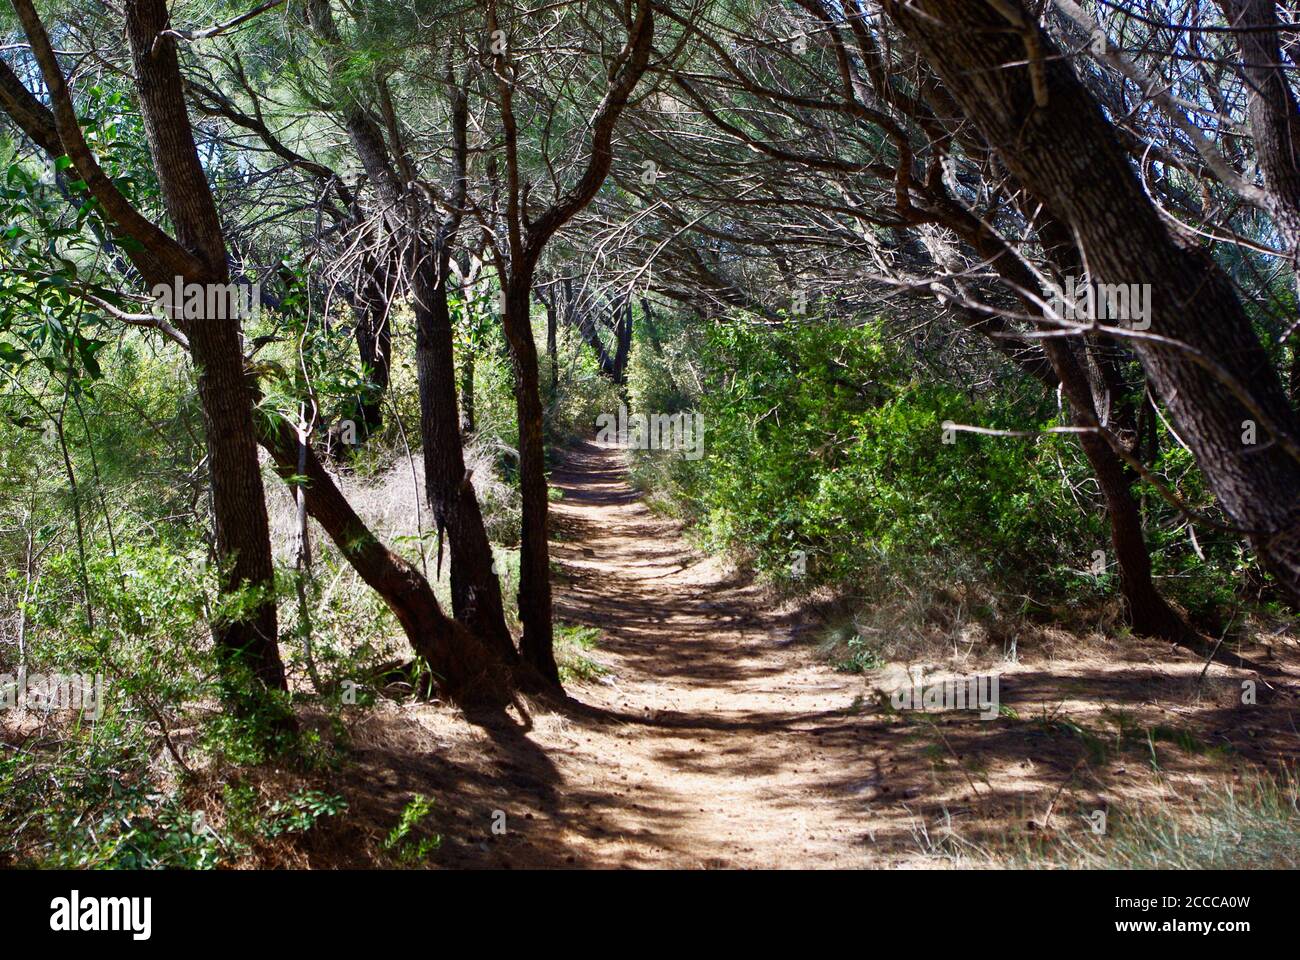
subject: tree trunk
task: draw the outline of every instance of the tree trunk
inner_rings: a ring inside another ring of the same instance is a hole
[[[1133,632],[1200,648],[1201,639],[1167,601],[1154,584],[1140,506],[1132,493],[1137,474],[1129,468],[1103,436],[1081,433],[1079,441],[1105,500],[1120,581]],[[1139,447],[1138,404],[1125,397],[1118,367],[1125,351],[1122,342],[1090,336],[1074,341],[1045,339],[1044,348],[1073,411],[1074,424],[1087,427],[1104,427],[1122,443],[1132,443],[1135,451]],[[1036,218],[1023,208],[1027,221],[1036,221],[1047,258],[1062,276],[1082,277],[1084,265],[1067,227],[1049,213],[1040,210]],[[1019,261],[1004,255],[998,262],[1013,289],[1032,289],[1033,279]],[[1021,305],[1033,315],[1039,309],[1026,297]]]
[[[475,350],[472,346],[463,353],[460,370],[460,429],[463,444],[472,436],[476,429],[475,396],[475,387],[474,383],[476,362]]]
[[[426,490],[439,529],[439,569],[442,561],[441,544],[444,531],[450,546],[453,615],[509,664],[518,658],[505,621],[499,583],[493,569],[493,556],[483,523],[480,508],[464,464],[456,397],[454,351],[444,272],[432,255],[419,265],[414,280],[414,306],[416,325],[416,360],[421,412],[420,423]]]
[[[619,311],[619,319],[616,326],[616,350],[613,360],[613,374],[614,382],[620,386],[625,386],[627,381],[627,365],[629,360],[633,330],[633,311],[631,299],[627,298]]]
[[[278,649],[272,551],[254,427],[252,394],[245,375],[239,319],[197,318],[185,322],[195,364],[207,443],[217,552],[222,568],[222,589],[227,592],[250,587],[262,597],[241,618],[216,624],[213,630],[221,658],[232,670],[246,665],[263,684],[274,689],[288,689]],[[164,0],[127,0],[126,29],[131,48],[144,126],[167,210],[180,245],[198,255],[206,266],[204,275],[181,278],[188,283],[225,283],[229,280],[226,251],[219,216],[196,150],[184,99],[174,39],[158,37],[169,24]]]
[[[1279,25],[1275,0],[1218,0],[1227,19],[1237,30],[1233,35],[1242,53],[1239,68],[1249,93],[1249,115],[1251,136],[1269,200],[1269,212],[1282,239],[1293,268],[1300,262],[1300,151],[1300,112],[1287,77],[1288,67],[1284,62],[1279,43]]]
[[[391,322],[391,303],[394,293],[383,272],[377,268],[368,278],[363,289],[359,291],[353,306],[355,317],[355,337],[360,361],[373,388],[357,400],[359,436],[368,438],[383,426],[383,405],[391,378],[392,335]]]
[[[1288,78],[1289,65],[1284,62],[1280,48],[1277,9],[1273,0],[1219,0],[1229,23],[1240,29],[1234,35],[1241,52],[1240,70],[1249,91],[1249,114],[1251,133],[1258,165],[1262,173],[1269,200],[1269,212],[1284,244],[1293,272],[1296,289],[1300,295],[1300,111]],[[1293,331],[1289,339],[1290,363],[1288,374],[1288,392],[1293,407],[1300,405],[1300,331]]]
[[[1141,512],[1132,494],[1131,477],[1120,459],[1105,438],[1096,433],[1079,434],[1079,441],[1103,495],[1111,530],[1111,539],[1120,573],[1120,580],[1132,630],[1139,635],[1154,636],[1175,643],[1198,644],[1196,635],[1158,591],[1152,579],[1150,557],[1144,534]],[[1067,340],[1044,340],[1046,350],[1073,411],[1073,420],[1076,425],[1095,428],[1099,425],[1086,374],[1076,352]]]
[[[907,5],[887,0],[885,8],[944,80],[948,90],[1019,182],[1074,231],[1095,283],[1151,284],[1151,334],[1168,340],[1133,337],[1134,349],[1228,517],[1248,534],[1263,563],[1295,601],[1300,598],[1300,464],[1294,456],[1297,420],[1275,372],[1228,280],[1207,253],[1177,244],[1146,194],[1105,116],[1074,74],[1069,62],[1018,3],[1010,4],[1026,27],[1016,28],[986,0],[915,0]],[[1254,446],[1243,442],[1244,425],[1254,421],[1261,441]],[[1037,60],[1030,47],[1044,52]]]
[[[442,612],[428,582],[417,569],[378,540],[351,507],[313,452],[307,450],[304,470],[298,467],[299,445],[292,425],[282,421],[277,427],[267,425],[258,438],[273,460],[277,474],[289,482],[297,475],[307,478],[301,487],[309,514],[319,523],[366,584],[377,591],[397,617],[414,651],[427,662],[441,691],[461,706],[500,706],[508,702],[508,683],[500,664],[482,641]]]
[[[549,573],[548,512],[549,506],[543,432],[543,409],[540,399],[538,359],[529,317],[531,276],[516,276],[507,288],[503,323],[511,352],[515,376],[516,405],[519,431],[520,479],[522,510],[520,577],[518,604],[523,630],[520,649],[522,659],[546,681],[557,686],[560,682],[553,651],[552,605]]]
[[[558,391],[558,334],[557,300],[560,294],[556,291],[552,293],[551,301],[546,302],[547,324],[547,351],[549,367],[549,389],[550,397],[554,399]]]
[[[1080,444],[1102,492],[1131,627],[1139,634],[1154,636],[1174,642],[1196,642],[1196,635],[1160,594],[1153,581],[1140,508],[1132,494],[1132,476],[1106,438],[1096,433],[1079,434]],[[1029,316],[1042,316],[1041,308],[1025,293],[1038,287],[1036,278],[1002,239],[963,207],[936,196],[941,222],[995,270]],[[1060,384],[1077,426],[1099,428],[1095,388],[1079,355],[1094,346],[1081,338],[1078,351],[1070,340],[1046,338],[1040,342],[1050,369],[1044,371],[1020,349],[1008,354],[1050,389]],[[1045,245],[1057,268],[1067,271],[1078,268],[1077,252],[1051,215],[1039,214],[1040,232],[1050,238]],[[934,260],[955,278],[959,289],[963,289],[963,265],[941,239],[927,234],[923,239]],[[990,311],[991,330],[966,308],[962,312],[969,327],[991,337],[994,344],[1015,342],[995,335],[1002,319]]]

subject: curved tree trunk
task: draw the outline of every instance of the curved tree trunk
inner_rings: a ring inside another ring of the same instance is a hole
[[[1131,629],[1137,634],[1158,637],[1174,643],[1197,645],[1197,636],[1159,592],[1152,579],[1150,557],[1144,534],[1141,512],[1132,492],[1132,477],[1106,439],[1096,433],[1079,434],[1079,441],[1102,493],[1110,523],[1112,544],[1120,574],[1121,588],[1128,611]],[[1087,378],[1081,363],[1067,341],[1046,340],[1045,347],[1073,411],[1075,425],[1095,428],[1099,426]]]
[[[198,318],[185,321],[196,370],[209,456],[209,470],[218,558],[223,566],[223,590],[251,588],[263,596],[242,618],[217,624],[214,629],[218,649],[227,663],[247,665],[261,682],[274,689],[288,689],[278,649],[272,553],[253,417],[253,399],[245,376],[239,318]],[[166,206],[180,245],[197,254],[205,265],[202,275],[184,276],[184,283],[226,283],[229,279],[226,250],[218,213],[197,153],[186,108],[174,40],[158,36],[168,25],[168,13],[164,0],[130,0],[126,5],[126,26],[146,134]]]
[[[104,172],[82,133],[68,87],[42,22],[31,0],[15,0],[14,6],[45,81],[51,107],[38,102],[7,68],[0,72],[0,105],[53,159],[66,154],[100,205],[122,250],[148,285],[225,282],[228,278],[227,254],[219,218],[195,145],[183,95],[174,39],[159,36],[169,23],[163,0],[129,0],[125,7],[125,25],[147,139],[166,207],[177,233],[174,238],[143,216]],[[257,709],[262,701],[243,684],[245,670],[267,688],[288,689],[278,650],[272,559],[264,495],[253,436],[252,397],[245,380],[238,319],[211,318],[180,322],[189,327],[208,448],[217,553],[221,568],[221,591],[227,595],[247,588],[257,592],[261,601],[241,606],[242,616],[213,624],[214,639],[228,695],[238,709]]]
[[[361,578],[381,595],[399,621],[414,651],[427,662],[442,692],[461,706],[500,706],[509,701],[508,680],[496,656],[475,635],[443,613],[427,580],[414,566],[387,548],[366,526],[334,483],[313,451],[307,450],[305,468],[300,470],[298,460],[300,452],[295,431],[286,421],[275,427],[264,425],[258,440],[271,456],[277,473],[289,483],[299,476],[307,478],[301,487],[309,514],[320,524]]]
[[[1163,597],[1154,584],[1139,505],[1132,495],[1132,476],[1108,441],[1098,433],[1081,433],[1078,440],[1103,494],[1124,597],[1132,629],[1139,634],[1159,637],[1174,642],[1195,642],[1196,635]],[[1082,361],[1068,339],[1042,339],[1043,354],[1029,353],[1021,346],[1005,351],[1025,371],[1053,390],[1059,383],[1070,406],[1074,424],[1093,429],[1100,427],[1093,390]],[[950,202],[940,206],[940,221],[988,263],[1014,292],[1035,289],[1036,279],[999,237],[961,207]],[[969,328],[982,333],[1004,349],[1017,342],[998,334],[1006,332],[1003,319],[990,311],[985,322],[966,308],[962,315]],[[926,242],[936,262],[959,277],[962,266],[936,238]],[[1051,251],[1069,266],[1077,255],[1072,246],[1061,245]],[[1041,315],[1041,308],[1025,295],[1017,294],[1022,309],[1032,316]],[[1048,369],[1036,361],[1046,357]]]

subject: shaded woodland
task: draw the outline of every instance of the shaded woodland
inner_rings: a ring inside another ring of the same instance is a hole
[[[918,863],[1295,866],[1296,612],[1300,603],[1300,120],[1295,57],[1300,8],[1272,0],[738,0],[461,3],[447,0],[13,0],[0,15],[0,666],[7,699],[0,720],[0,864],[62,866],[775,865],[777,811],[757,812],[790,785],[857,804],[810,834],[809,866]],[[949,729],[888,705],[917,667],[951,675],[1004,674],[1002,712]],[[567,722],[620,756],[615,728],[629,727],[631,775],[662,797],[601,815],[614,790],[579,798],[561,740]],[[1143,820],[1152,797],[1198,800],[1189,836],[1234,830],[1258,840],[1235,862],[1151,853],[1170,823]],[[722,817],[703,826],[669,788],[704,798],[747,782],[754,845]],[[481,858],[515,797],[540,821],[498,860]],[[101,702],[52,710],[50,677],[100,677]],[[965,846],[916,832],[965,809]],[[1128,832],[1107,847],[1085,820],[1109,810]],[[753,694],[769,675],[788,683],[799,710]],[[597,436],[617,416],[642,420],[632,439]],[[1000,824],[1028,822],[1033,836],[1011,851]],[[642,845],[606,854],[603,838],[627,834]],[[821,756],[815,788],[795,766]],[[695,751],[719,759],[709,787]]]

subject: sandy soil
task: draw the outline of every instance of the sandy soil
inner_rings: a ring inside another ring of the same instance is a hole
[[[997,664],[1007,716],[983,722],[973,713],[896,714],[884,707],[869,678],[834,672],[816,658],[807,615],[773,612],[759,587],[717,562],[692,554],[674,524],[652,513],[627,485],[619,451],[585,444],[551,478],[564,495],[554,506],[556,619],[599,628],[603,637],[591,656],[609,672],[599,681],[570,685],[571,702],[557,708],[537,704],[509,721],[474,725],[446,707],[418,704],[382,706],[354,729],[350,819],[372,844],[415,792],[434,796],[443,844],[434,861],[450,867],[834,867],[943,866],[951,855],[1014,830],[1083,830],[1088,811],[1185,799],[1212,779],[1238,779],[1259,767],[1276,767],[1297,755],[1295,643],[1257,651],[1276,668],[1292,665],[1261,684],[1258,705],[1240,704],[1239,683],[1257,674],[1214,664],[1202,682],[1201,662],[1163,647],[1127,639],[1113,649],[1076,659]],[[1121,735],[1120,729],[1188,731],[1188,741]]]

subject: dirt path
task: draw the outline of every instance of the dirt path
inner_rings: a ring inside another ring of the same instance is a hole
[[[1205,745],[1230,744],[1234,778],[1248,758],[1262,763],[1287,755],[1289,698],[1243,714],[1232,670],[1208,688],[1197,680],[1200,662],[1130,638],[1072,657],[1039,656],[996,665],[1011,714],[989,724],[962,712],[902,716],[880,709],[865,678],[831,671],[797,635],[806,617],[776,615],[754,584],[689,551],[676,525],[654,514],[628,486],[620,451],[587,443],[573,451],[551,480],[564,494],[553,506],[555,619],[599,629],[602,640],[588,655],[607,671],[600,680],[568,684],[571,702],[558,710],[535,707],[509,723],[470,724],[455,710],[431,705],[389,705],[352,731],[360,768],[352,808],[367,823],[363,844],[380,839],[415,793],[437,796],[437,828],[444,840],[436,862],[449,867],[781,867],[931,866],[1027,826],[1046,815],[1052,830],[1080,828],[1081,811],[1156,805],[1228,770],[1217,751],[1175,749],[1119,740],[1098,760],[1095,749],[1115,723],[1183,725]]]
[[[445,827],[442,861],[450,866],[735,867],[856,866],[869,862],[862,803],[869,790],[872,746],[852,708],[862,684],[814,664],[807,648],[792,648],[790,623],[763,612],[757,589],[689,551],[675,525],[654,515],[627,485],[621,452],[589,443],[573,451],[551,480],[564,494],[554,505],[555,617],[560,622],[597,627],[603,638],[588,655],[609,672],[598,681],[570,685],[574,709],[534,713],[523,728],[479,727],[477,737],[460,749],[465,723],[451,730],[448,711],[422,717],[433,743],[387,743],[392,751],[428,746],[459,761],[429,756],[429,770],[403,769],[400,781],[438,780],[462,801]],[[489,819],[493,806],[506,814],[506,834],[492,834]]]
[[[562,567],[556,602],[556,619],[598,627],[605,636],[594,656],[611,671],[608,685],[588,684],[577,698],[637,722],[616,722],[603,733],[619,738],[613,746],[579,738],[557,762],[579,781],[607,792],[610,842],[588,844],[585,860],[600,864],[657,863],[674,866],[847,866],[865,862],[867,837],[861,834],[860,798],[827,787],[843,773],[833,767],[843,749],[827,742],[843,738],[860,685],[810,662],[808,650],[791,650],[792,625],[763,611],[756,589],[689,551],[675,525],[654,515],[626,484],[620,451],[591,444],[577,449],[552,480],[565,494],[555,506],[556,556]]]

